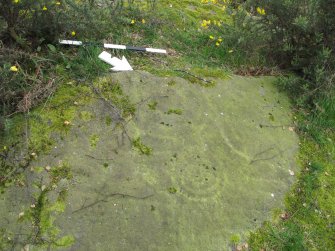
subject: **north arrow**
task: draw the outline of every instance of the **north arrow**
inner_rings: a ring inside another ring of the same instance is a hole
[[[113,66],[115,66],[110,70],[117,71],[133,71],[132,67],[130,65],[125,57],[123,56],[121,60],[116,57],[111,58],[113,57],[110,56],[112,55],[105,51],[103,51],[99,56],[100,59],[109,64]]]

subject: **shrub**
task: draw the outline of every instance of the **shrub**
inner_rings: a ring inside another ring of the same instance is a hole
[[[65,6],[60,1],[46,0],[31,1],[29,0],[4,0],[0,2],[0,16],[3,20],[6,28],[5,32],[2,36],[4,41],[11,39],[27,50],[31,47],[35,47],[45,41],[49,43],[55,41],[60,33],[65,27],[59,22]]]
[[[257,51],[265,54],[268,63],[274,64],[279,66],[283,69],[295,72],[302,80],[291,82],[290,91],[294,90],[297,97],[304,95],[305,104],[313,104],[320,96],[329,95],[334,91],[335,49],[335,17],[333,13],[334,2],[330,0],[285,0],[281,1],[271,0],[249,0],[245,5],[245,11],[236,18],[235,23],[241,29],[248,34],[253,34],[258,44],[253,46],[252,40],[248,38],[248,44],[252,46],[248,51]],[[259,32],[255,33],[255,30],[251,27],[256,27]],[[246,35],[241,35],[240,40],[246,37]]]
[[[58,78],[66,76],[86,79],[94,72],[96,76],[100,72],[97,68],[104,68],[97,62],[96,51],[91,48],[80,48],[78,54],[76,48],[60,51],[57,47],[58,39],[76,39],[102,42],[102,39],[112,39],[119,42],[121,37],[125,41],[130,39],[125,28],[129,27],[135,12],[139,19],[143,9],[153,7],[155,0],[146,0],[144,8],[142,1],[128,0],[118,0],[114,1],[104,0],[38,0],[34,1],[28,0],[0,0],[0,7],[0,133],[4,123],[4,117],[17,112],[27,112],[50,94],[57,83]]]

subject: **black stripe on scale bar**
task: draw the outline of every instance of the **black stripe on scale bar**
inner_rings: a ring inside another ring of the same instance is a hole
[[[126,45],[126,49],[130,50],[139,51],[146,52],[146,48],[141,47],[137,47],[131,46]]]

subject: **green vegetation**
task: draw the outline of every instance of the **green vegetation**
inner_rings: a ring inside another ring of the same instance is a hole
[[[180,109],[170,109],[165,113],[167,114],[171,114],[182,115],[182,110]]]
[[[75,239],[71,236],[67,236],[59,237],[60,231],[54,224],[55,219],[54,214],[64,212],[66,204],[65,202],[67,191],[65,188],[58,192],[57,193],[57,199],[51,202],[48,194],[51,193],[62,179],[66,179],[68,180],[72,179],[72,176],[70,168],[67,163],[63,163],[58,166],[52,167],[50,170],[50,177],[51,181],[48,185],[44,185],[40,184],[38,187],[42,190],[36,199],[36,203],[31,206],[29,210],[29,213],[27,218],[32,220],[33,227],[36,228],[36,236],[32,237],[33,243],[31,244],[38,245],[41,247],[66,247],[72,245]]]
[[[87,122],[88,121],[92,120],[94,117],[94,115],[90,112],[86,111],[82,111],[79,113],[79,117],[83,120]]]
[[[105,122],[107,126],[110,126],[112,122],[112,120],[111,116],[106,116],[105,118]]]
[[[61,180],[66,180],[70,181],[72,178],[71,170],[67,163],[60,163],[60,165],[48,168],[47,170],[50,182],[46,183],[36,182],[35,185],[38,191],[35,196],[35,203],[31,204],[30,207],[19,215],[19,222],[31,222],[32,229],[31,234],[26,235],[24,242],[33,246],[41,248],[62,248],[71,246],[75,239],[69,235],[60,237],[61,231],[54,223],[56,214],[64,212],[66,204],[67,188],[62,188],[61,190],[57,190],[57,186]],[[7,248],[15,240],[8,240],[6,244],[1,238],[0,244]],[[37,172],[43,172],[44,168],[37,168],[39,167],[33,169]]]
[[[334,130],[335,126],[334,116],[335,112],[334,91],[334,80],[335,58],[333,52],[335,48],[333,43],[328,42],[334,38],[334,18],[329,7],[330,2],[322,0],[300,1],[256,1],[250,0],[240,10],[235,20],[237,29],[242,31],[240,39],[247,40],[253,49],[249,50],[262,55],[264,62],[270,65],[277,65],[290,73],[279,77],[277,83],[279,88],[289,94],[295,107],[295,114],[301,146],[298,160],[302,168],[297,181],[291,191],[287,196],[285,211],[275,215],[273,221],[264,223],[262,227],[250,235],[249,243],[252,250],[310,250],[331,250],[335,248],[334,230],[333,226],[335,209],[333,201],[335,197],[333,190],[335,185],[334,174],[334,161],[335,153],[334,142],[335,134]],[[251,43],[249,39],[253,29],[258,29],[256,43]],[[254,14],[258,18],[252,18],[249,14]],[[270,121],[275,119],[271,114]]]
[[[90,136],[90,146],[93,148],[95,148],[100,139],[98,135],[96,134],[94,134]]]
[[[177,189],[174,187],[169,187],[168,190],[169,193],[172,194],[173,194],[177,193]]]
[[[119,113],[119,117],[125,117],[125,118],[129,116],[134,115],[136,109],[134,104],[131,103],[128,97],[123,93],[122,88],[120,83],[116,82],[113,79],[109,78],[105,78],[107,79],[99,80],[99,82],[95,83],[93,88],[98,88],[98,96],[107,102],[108,105],[112,107],[110,108],[114,111],[116,107]]]
[[[152,101],[152,102],[147,104],[150,110],[156,110],[156,109],[158,102],[156,101]]]
[[[302,169],[297,181],[292,190],[288,195],[286,201],[286,207],[285,211],[275,215],[273,222],[267,222],[258,230],[250,235],[250,246],[256,250],[263,248],[267,249],[282,250],[303,250],[307,249],[330,250],[334,247],[334,242],[333,235],[334,231],[332,224],[335,220],[334,216],[335,208],[334,203],[335,194],[333,188],[335,184],[334,175],[333,160],[335,156],[334,135],[327,135],[333,137],[327,139],[327,143],[321,145],[317,143],[308,135],[301,135],[301,146],[299,159]]]
[[[140,137],[138,137],[132,141],[132,144],[134,148],[138,150],[141,154],[147,155],[151,155],[152,153],[152,148],[149,147],[143,144]]]

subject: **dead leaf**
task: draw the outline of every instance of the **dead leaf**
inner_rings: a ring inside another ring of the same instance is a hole
[[[288,130],[292,132],[296,131],[295,130],[295,128],[293,127],[288,127]]]

